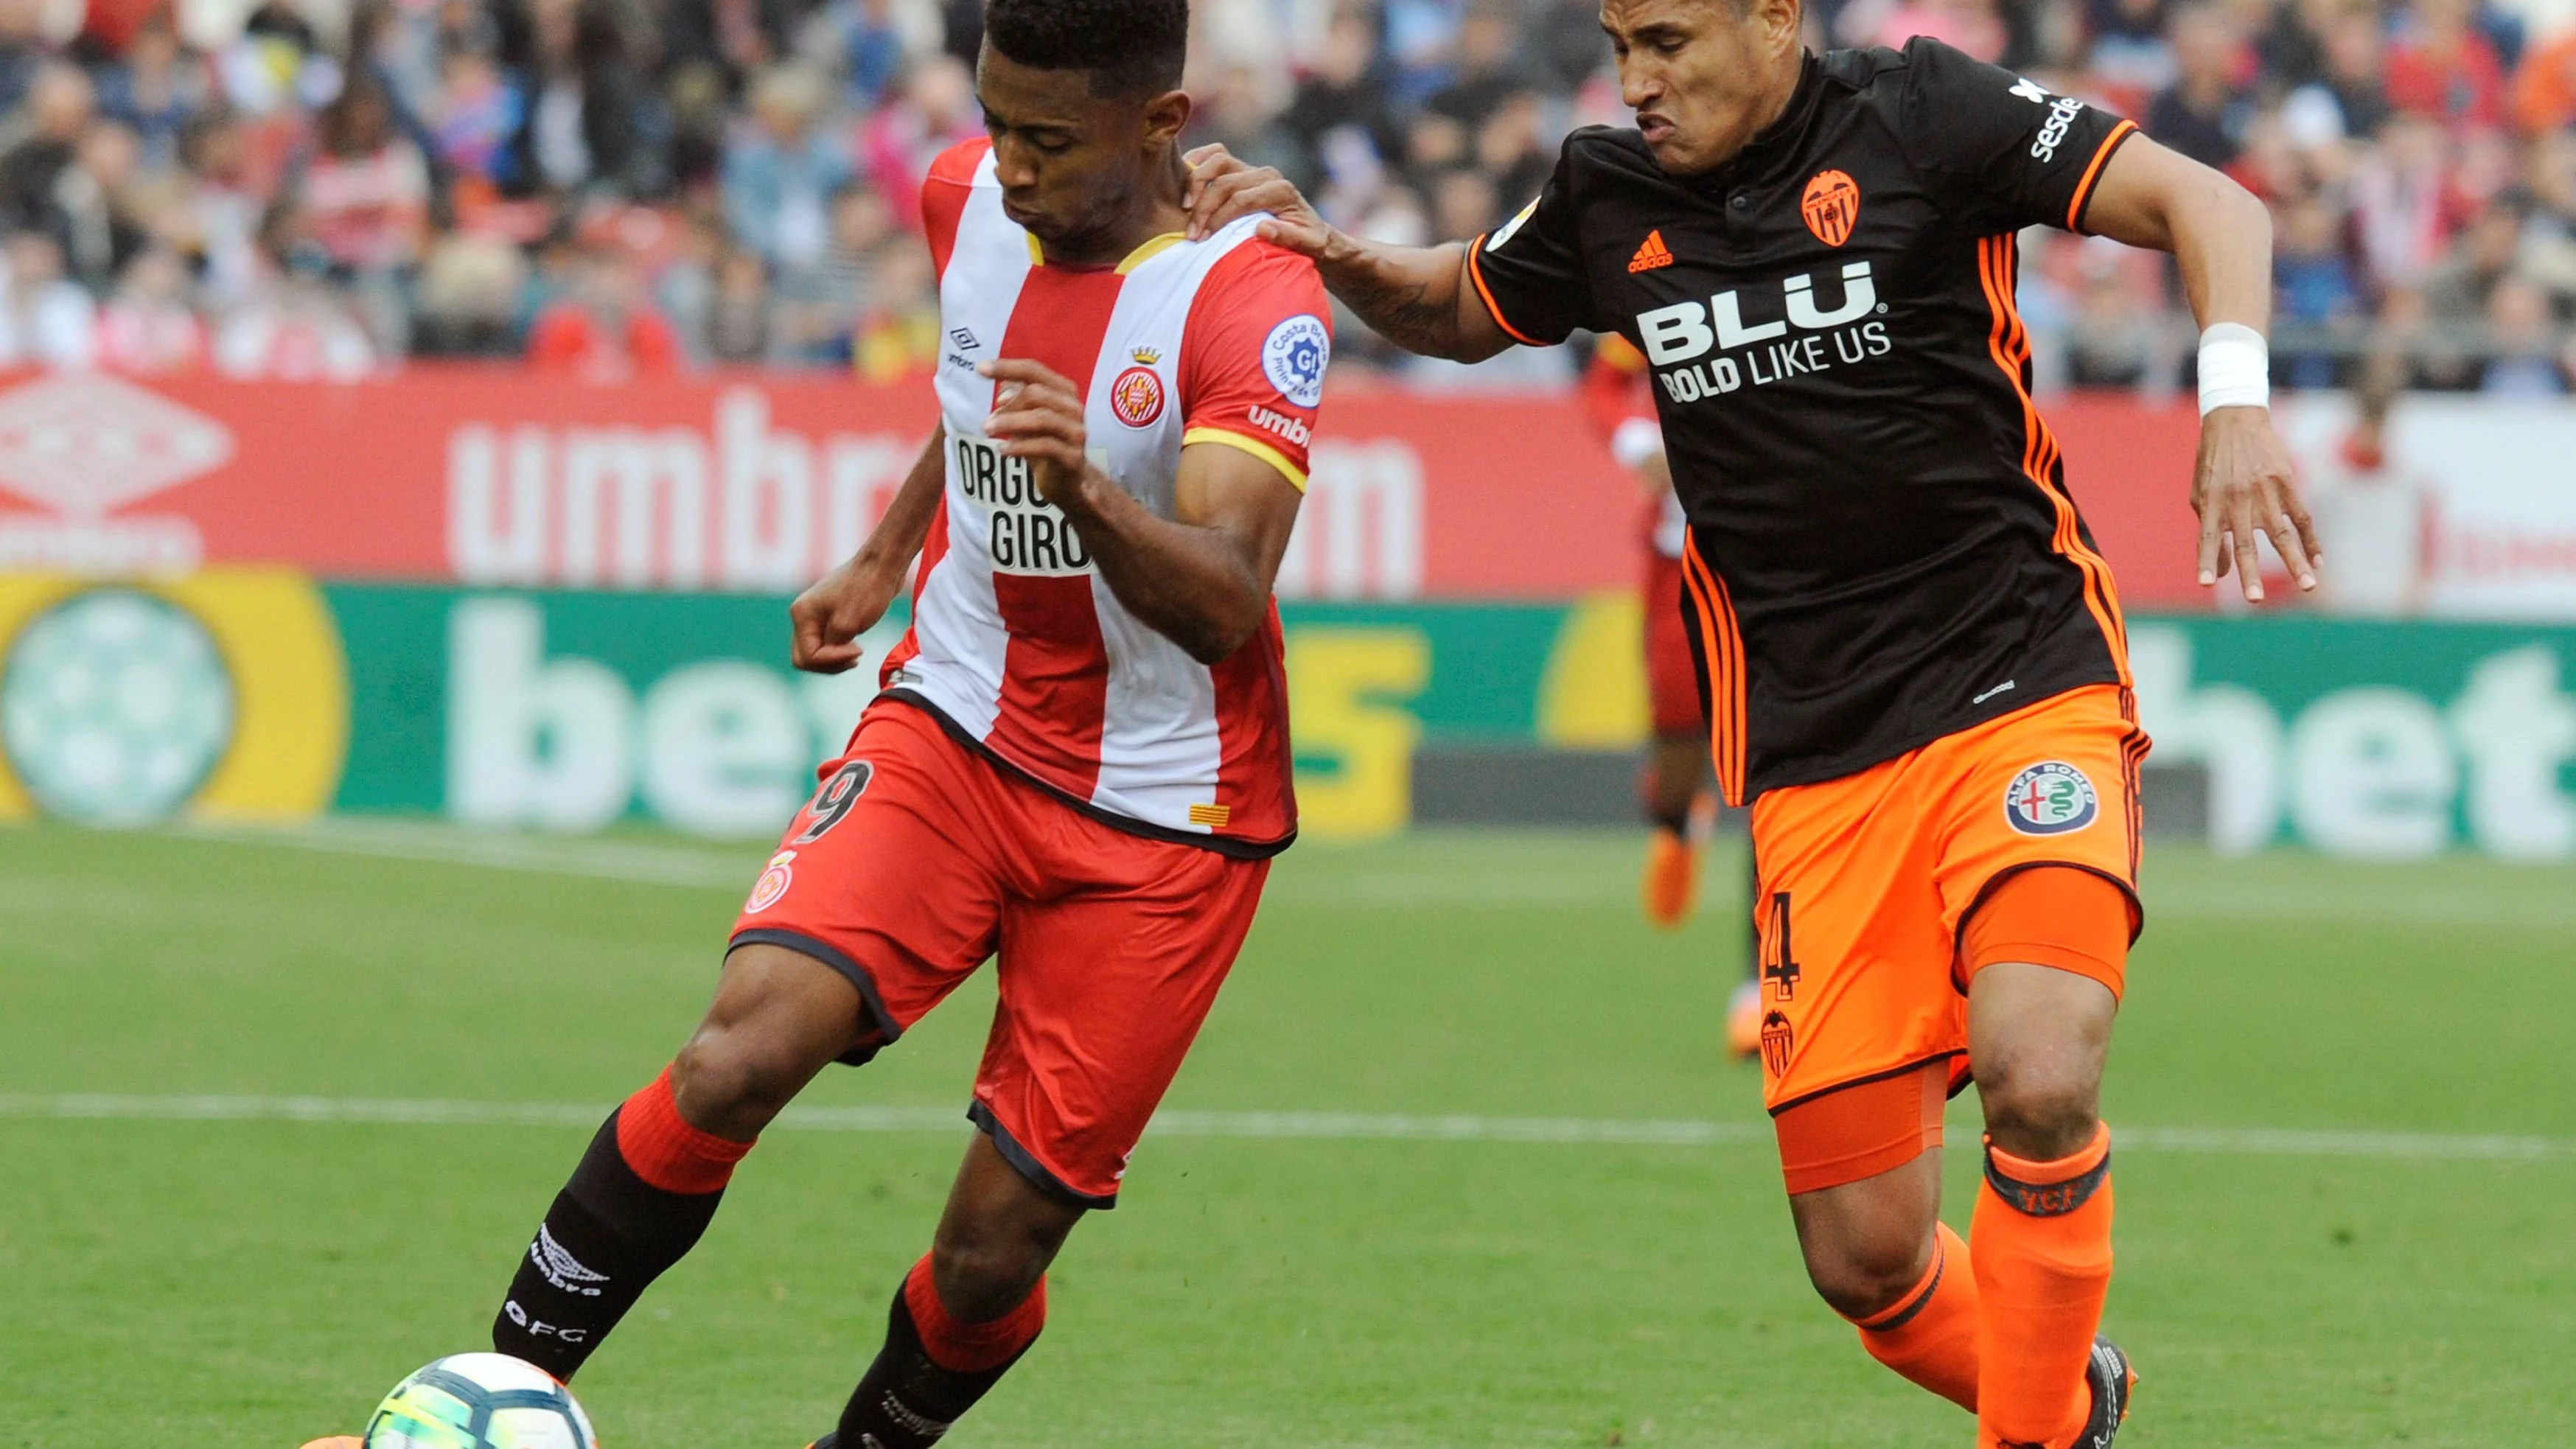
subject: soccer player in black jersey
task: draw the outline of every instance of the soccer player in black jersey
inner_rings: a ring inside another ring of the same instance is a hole
[[[2201,325],[2202,444],[2192,485],[2204,585],[2232,570],[2258,599],[2257,537],[2269,537],[2301,588],[2313,588],[2320,555],[2268,412],[2269,216],[2249,193],[2090,105],[1923,39],[1899,51],[1803,52],[1799,0],[1603,0],[1601,16],[1637,126],[1574,132],[1543,195],[1510,223],[1464,247],[1408,248],[1365,243],[1328,226],[1282,177],[1208,147],[1192,157],[1195,226],[1266,210],[1265,236],[1317,259],[1329,288],[1377,331],[1413,351],[1469,361],[1587,329],[1623,335],[1647,356],[1675,483],[1691,520],[1686,611],[1710,705],[1716,773],[1730,802],[1751,805],[1760,882],[1765,1087],[1810,1278],[1889,1368],[1974,1412],[1987,1449],[2109,1445],[2135,1378],[2097,1329],[2111,1270],[2109,1138],[2097,1115],[2099,1081],[2140,911],[2135,892],[2138,731],[2116,588],[2069,494],[2059,449],[2029,397],[2028,341],[2013,301],[2019,230],[2044,224],[2172,252]],[[1985,1117],[1984,1180],[1966,1242],[1937,1221],[1942,1101],[1974,1076]]]

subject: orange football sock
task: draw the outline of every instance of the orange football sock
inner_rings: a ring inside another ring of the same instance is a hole
[[[1975,1413],[1978,1403],[1980,1294],[1968,1247],[1946,1223],[1936,1223],[1933,1260],[1925,1278],[1892,1307],[1868,1319],[1855,1320],[1862,1343],[1871,1356],[1910,1381]]]
[[[2041,1445],[2064,1449],[2082,1427],[2090,1404],[2085,1371],[2112,1273],[2111,1229],[2113,1214],[2107,1126],[2098,1126],[2093,1141],[2079,1153],[2056,1161],[2036,1162],[2015,1157],[1986,1143],[1986,1174],[1972,1222],[1974,1274],[1982,1300],[1977,1398],[1981,1449]]]

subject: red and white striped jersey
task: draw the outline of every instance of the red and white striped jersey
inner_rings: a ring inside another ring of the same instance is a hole
[[[1295,832],[1282,636],[1275,605],[1258,634],[1225,660],[1208,667],[1130,613],[1101,578],[1076,531],[984,433],[996,386],[973,370],[988,359],[1034,359],[1069,379],[1087,397],[1086,436],[1092,462],[1156,513],[1171,517],[1182,448],[1206,443],[1240,448],[1270,462],[1301,489],[1330,343],[1327,297],[1311,262],[1255,238],[1249,217],[1200,242],[1158,237],[1112,268],[1048,262],[1034,237],[1004,215],[988,141],[954,147],[935,163],[924,186],[924,215],[940,277],[943,347],[935,384],[948,439],[944,498],[921,554],[911,630],[883,668],[889,693],[933,709],[955,733],[1084,810],[1122,827],[1253,856],[1284,848]]]

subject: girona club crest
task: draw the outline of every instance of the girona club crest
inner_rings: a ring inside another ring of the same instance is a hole
[[[794,850],[782,850],[775,854],[757,880],[745,908],[746,913],[757,914],[776,904],[787,892],[793,881],[792,863],[797,855]]]
[[[1848,174],[1838,169],[1828,169],[1817,174],[1806,186],[1801,201],[1801,212],[1808,229],[1828,246],[1839,247],[1847,241],[1856,223],[1860,202],[1860,190]]]
[[[1140,429],[1152,425],[1160,416],[1164,407],[1164,387],[1158,374],[1151,366],[1140,364],[1122,371],[1111,384],[1110,397],[1113,413],[1127,426]]]

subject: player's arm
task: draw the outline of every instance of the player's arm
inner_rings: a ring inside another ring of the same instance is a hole
[[[1218,663],[1251,638],[1268,616],[1272,585],[1303,497],[1295,483],[1270,461],[1235,447],[1205,443],[1184,447],[1179,461],[1173,519],[1157,516],[1089,462],[1083,403],[1067,379],[1036,362],[1005,359],[979,368],[1000,385],[1001,398],[986,427],[1006,455],[1027,459],[1039,493],[1066,515],[1108,586],[1127,610],[1205,664]]]
[[[881,621],[923,545],[944,489],[944,422],[936,426],[893,501],[857,553],[806,590],[789,608],[793,630],[792,661],[795,668],[821,674],[840,674],[858,664],[861,652],[854,640]]]
[[[1409,352],[1467,362],[1481,361],[1501,353],[1514,343],[1478,294],[1469,271],[1469,248],[1456,242],[1434,247],[1389,246],[1356,238],[1326,223],[1292,184],[1274,168],[1253,166],[1213,144],[1188,153],[1192,169],[1187,196],[1192,240],[1207,236],[1249,212],[1271,213],[1258,229],[1261,238],[1314,260],[1328,290],[1379,334]]]
[[[2204,416],[2192,500],[2201,520],[2200,583],[2209,587],[2234,568],[2247,599],[2263,598],[2255,537],[2267,534],[2303,590],[2313,590],[2321,557],[2308,511],[2298,495],[2289,453],[2273,427],[2263,380],[2264,343],[2271,307],[2272,235],[2265,205],[2228,177],[2142,137],[2131,137],[2108,161],[2084,217],[2086,229],[2134,246],[2171,252],[2177,260],[2192,310],[2203,331]]]

